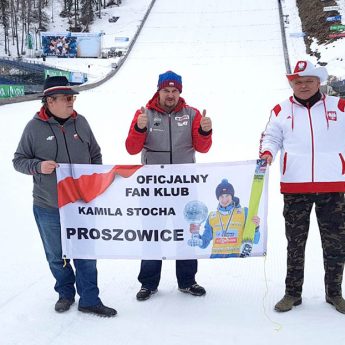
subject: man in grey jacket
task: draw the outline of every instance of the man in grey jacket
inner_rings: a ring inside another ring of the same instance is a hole
[[[62,255],[59,213],[55,170],[59,163],[96,164],[102,164],[102,155],[98,144],[86,119],[75,111],[73,107],[77,92],[71,88],[66,77],[56,77],[46,78],[42,101],[43,105],[40,110],[26,126],[13,159],[14,168],[19,172],[33,176],[33,211],[43,244],[47,260],[51,271],[56,281],[55,291],[59,294],[59,298],[55,305],[55,310],[60,313],[69,310],[75,299],[76,289],[80,297],[78,311],[95,314],[100,316],[111,317],[116,315],[116,310],[103,305],[99,297],[99,290],[97,284],[97,275],[96,260],[74,259],[75,273],[68,259],[65,264]]]
[[[141,160],[143,164],[172,164],[195,163],[195,151],[207,153],[212,144],[212,123],[210,118],[206,116],[206,109],[201,113],[196,109],[187,105],[185,101],[180,95],[182,91],[182,77],[171,71],[167,71],[159,76],[157,91],[147,105],[138,110],[133,119],[126,142],[126,149],[131,154],[141,153]],[[146,300],[156,292],[160,280],[162,260],[142,260],[138,279],[142,287],[135,297],[140,301]],[[195,276],[197,272],[197,260],[176,260],[176,273],[179,291],[196,296],[203,296],[206,292],[204,288],[196,283]]]

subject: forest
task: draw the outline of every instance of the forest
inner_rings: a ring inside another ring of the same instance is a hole
[[[4,45],[4,55],[9,56],[20,57],[26,54],[26,49],[32,49],[35,40],[35,44],[37,48],[37,42],[40,38],[40,32],[48,31],[50,23],[54,23],[54,17],[59,16],[66,19],[67,24],[66,31],[75,32],[89,32],[90,24],[92,24],[96,16],[102,19],[102,9],[114,5],[119,6],[122,0],[0,0],[0,39]],[[54,2],[61,1],[62,10],[56,13],[56,7]]]

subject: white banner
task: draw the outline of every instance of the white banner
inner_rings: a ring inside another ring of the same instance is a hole
[[[266,161],[260,160],[228,163],[128,166],[60,164],[57,171],[63,257],[70,258],[93,259],[97,258],[164,259],[222,258],[231,257],[261,256],[266,254],[267,232],[267,182]]]

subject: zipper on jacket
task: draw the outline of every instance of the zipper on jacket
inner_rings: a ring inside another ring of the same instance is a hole
[[[65,134],[64,126],[62,125],[60,125],[60,128],[63,134],[65,145],[69,161],[70,164],[72,164],[69,151],[68,149],[67,140]]]
[[[307,104],[308,115],[309,117],[310,127],[311,133],[312,149],[312,182],[314,182],[314,141],[313,128],[311,116],[309,104]]]
[[[172,138],[171,123],[171,114],[167,114],[169,115],[169,132],[170,148],[170,164],[173,164],[172,151]]]

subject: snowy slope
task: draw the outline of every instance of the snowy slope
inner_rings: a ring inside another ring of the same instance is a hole
[[[279,190],[277,163],[270,170],[270,186],[268,254],[266,258],[211,260],[199,260],[198,282],[208,290],[204,299],[180,294],[177,290],[173,261],[164,262],[159,293],[150,300],[140,303],[135,300],[135,295],[140,286],[136,279],[139,269],[139,261],[111,260],[99,261],[99,284],[103,302],[116,308],[120,314],[114,319],[103,319],[79,313],[74,305],[69,312],[61,315],[54,312],[53,307],[57,297],[53,290],[53,280],[49,271],[32,214],[31,178],[14,172],[11,160],[22,130],[39,106],[39,100],[0,107],[3,129],[0,139],[0,155],[2,162],[0,191],[3,225],[2,230],[0,274],[0,343],[5,345],[116,344],[148,344],[153,345],[194,344],[203,345],[221,342],[229,344],[305,344],[344,343],[344,316],[334,311],[324,300],[322,261],[317,227],[313,218],[307,252],[304,297],[303,305],[286,314],[277,314],[272,310],[275,303],[283,295],[286,257],[282,214],[282,202]],[[96,89],[81,93],[76,103],[76,109],[87,117],[103,150],[105,164],[139,163],[139,156],[130,156],[125,152],[124,143],[134,111],[146,102],[154,94],[159,73],[172,69],[183,76],[183,96],[191,106],[206,110],[214,123],[214,144],[209,154],[197,156],[199,162],[231,161],[257,158],[259,134],[264,128],[271,108],[290,93],[285,77],[277,4],[275,0],[240,1],[228,0],[207,1],[203,0],[158,0],[131,54],[115,78]]]

